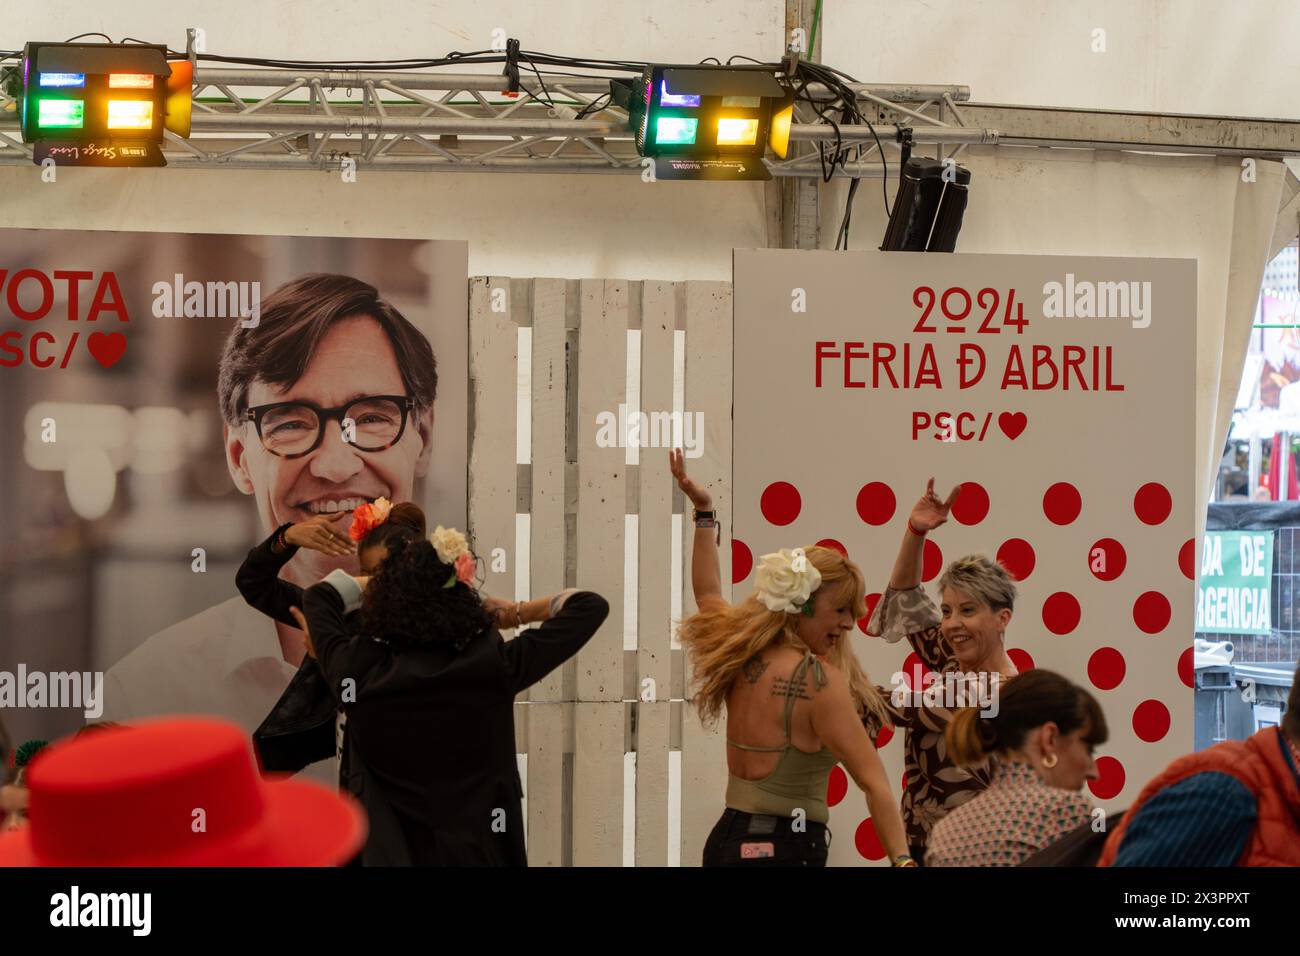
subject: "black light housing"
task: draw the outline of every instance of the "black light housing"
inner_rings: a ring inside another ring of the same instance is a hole
[[[33,159],[38,165],[48,158],[67,166],[166,166],[161,149],[164,128],[186,137],[190,132],[192,65],[187,61],[168,62],[164,45],[135,44],[35,43],[26,44],[22,64],[21,128],[24,141],[34,144]]]
[[[881,248],[885,251],[918,251],[953,252],[967,202],[971,172],[964,167],[923,157],[912,157],[904,164],[899,187]],[[952,169],[945,179],[945,169]]]
[[[788,148],[793,99],[770,68],[697,65],[649,65],[637,81],[611,81],[612,101],[628,111],[639,155],[655,158],[657,179],[766,180],[772,178],[762,159],[769,145],[783,159]]]

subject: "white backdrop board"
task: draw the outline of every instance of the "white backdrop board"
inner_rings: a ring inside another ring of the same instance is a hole
[[[759,556],[780,548],[835,541],[864,569],[870,603],[884,589],[910,510],[933,475],[940,495],[963,485],[953,516],[927,543],[924,579],[932,596],[943,565],[978,551],[998,557],[1019,579],[1019,597],[1005,640],[1018,666],[1054,669],[1091,690],[1107,714],[1111,739],[1098,750],[1100,779],[1089,784],[1095,802],[1109,810],[1124,808],[1157,770],[1192,747],[1192,670],[1196,269],[1194,260],[759,250],[736,252],[734,289],[733,600],[748,592]],[[857,788],[844,795],[842,769],[832,778],[831,865],[880,860],[883,855]],[[853,644],[876,684],[889,687],[910,649],[865,637],[862,621]],[[880,751],[897,794],[902,774],[901,738],[884,734]]]

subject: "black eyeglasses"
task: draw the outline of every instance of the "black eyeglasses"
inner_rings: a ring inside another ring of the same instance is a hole
[[[415,404],[412,396],[363,396],[342,407],[325,408],[308,401],[278,402],[249,408],[245,414],[246,419],[253,422],[263,446],[269,453],[286,458],[297,458],[310,453],[320,447],[326,421],[339,421],[345,441],[361,451],[377,452],[395,445],[403,435],[408,416]]]

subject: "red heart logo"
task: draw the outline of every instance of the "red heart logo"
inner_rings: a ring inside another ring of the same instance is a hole
[[[1027,415],[1022,412],[1013,413],[1003,412],[998,417],[999,427],[1010,440],[1014,440],[1023,432],[1027,425]]]
[[[115,364],[124,354],[126,347],[126,338],[124,334],[119,332],[108,333],[94,332],[89,336],[88,343],[89,351],[102,367],[107,368]]]

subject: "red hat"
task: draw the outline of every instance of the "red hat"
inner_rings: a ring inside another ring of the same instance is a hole
[[[312,781],[259,776],[246,734],[232,722],[212,718],[182,717],[148,720],[54,744],[30,764],[26,782],[30,792],[29,826],[0,836],[0,866],[329,866],[347,862],[363,845],[368,829],[364,812],[353,798]]]

